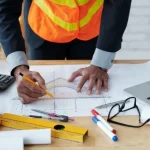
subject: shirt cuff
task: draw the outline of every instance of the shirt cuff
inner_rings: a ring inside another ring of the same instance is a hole
[[[113,52],[109,52],[102,50],[101,50],[97,48],[96,49],[91,62],[91,65],[94,65],[100,67],[104,69],[110,69],[112,67],[114,58],[115,58],[116,53],[115,52],[111,53]]]
[[[13,75],[13,71],[17,66],[24,65],[29,66],[27,60],[25,53],[22,51],[17,51],[15,52],[14,52],[8,55],[7,57],[7,61],[9,66],[9,70],[11,74],[12,75]]]

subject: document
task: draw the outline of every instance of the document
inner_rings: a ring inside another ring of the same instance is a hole
[[[24,150],[24,147],[23,138],[19,137],[15,137],[14,138],[15,134],[12,139],[12,137],[0,137],[0,150]]]

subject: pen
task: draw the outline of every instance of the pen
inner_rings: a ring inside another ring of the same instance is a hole
[[[59,115],[54,113],[50,113],[49,116],[54,117],[68,117],[68,120],[73,121],[74,121],[74,118],[71,118],[67,116],[63,115]]]
[[[96,110],[92,109],[91,111],[93,115],[99,119],[107,128],[115,134],[116,134],[116,130],[111,127],[101,116]]]
[[[30,109],[33,111],[40,113],[45,114],[51,117],[60,117],[64,118],[65,122],[67,122],[67,120],[74,121],[74,119],[64,115],[60,115],[53,113],[51,113],[39,110],[35,109]]]
[[[115,142],[118,140],[118,137],[112,132],[106,128],[100,120],[98,120],[94,115],[92,118],[93,122],[97,124],[110,138]]]
[[[65,118],[55,117],[48,117],[42,116],[32,115],[27,116],[29,117],[38,118],[49,119],[54,120],[58,120],[63,121],[64,119]]]
[[[19,73],[23,78],[33,84],[39,88],[42,88],[32,80],[26,76],[21,73]],[[52,94],[45,90],[45,93],[52,98],[54,98],[54,96]]]

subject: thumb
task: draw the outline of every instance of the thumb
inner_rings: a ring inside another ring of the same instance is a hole
[[[36,72],[36,73],[33,74],[33,78],[37,83],[38,81],[39,86],[45,90],[46,90],[45,80],[44,80],[40,74]]]
[[[74,81],[75,78],[82,75],[80,70],[76,70],[78,71],[73,72],[69,79],[67,80],[70,82]]]

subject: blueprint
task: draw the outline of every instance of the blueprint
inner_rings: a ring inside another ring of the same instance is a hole
[[[77,84],[68,82],[67,79],[61,78],[62,77],[55,79],[47,83],[46,84],[47,90],[54,95],[54,99],[52,99],[48,96],[46,95],[42,97],[41,97],[36,101],[29,104],[24,104],[24,105],[20,102],[19,97],[14,97],[11,101],[11,106],[10,110],[14,112],[15,113],[22,113],[27,115],[27,113],[30,114],[35,114],[35,112],[32,112],[31,109],[37,109],[48,112],[52,112],[58,114],[62,114],[76,116],[80,116],[80,115],[85,113],[85,117],[86,115],[86,114],[90,115],[90,110],[98,105],[100,105],[105,104],[111,102],[111,95],[110,97],[109,92],[107,93],[101,92],[101,94],[97,95],[95,93],[95,89],[93,89],[93,93],[91,95],[87,95],[85,85],[84,88],[83,87],[82,92],[76,92],[77,86]],[[86,104],[86,108],[85,106]]]
[[[47,88],[55,97],[54,99],[50,99],[49,97],[45,96],[40,98],[36,101],[29,104],[22,104],[19,99],[17,94],[16,85],[15,84],[2,94],[0,96],[0,100],[4,99],[3,100],[4,104],[4,112],[16,113],[17,114],[26,115],[37,114],[30,109],[38,109],[43,111],[52,112],[59,114],[71,116],[91,116],[91,110],[97,106],[112,102],[115,102],[121,100],[125,100],[128,96],[124,91],[125,88],[144,82],[149,80],[150,68],[150,62],[142,64],[114,64],[112,68],[109,71],[109,91],[105,92],[101,91],[100,95],[95,95],[94,90],[91,96],[86,95],[86,90],[88,83],[88,81],[84,86],[80,94],[76,92],[76,88],[79,82],[81,77],[76,78],[74,82],[69,82],[66,80],[70,77],[71,73],[82,67],[86,67],[88,65],[59,65],[31,66],[31,71],[38,71],[42,76],[45,80]],[[108,107],[97,110],[102,116],[107,116],[110,109],[110,107],[106,108]],[[137,115],[136,111],[133,110],[120,115]],[[148,73],[142,73],[146,71]],[[130,102],[128,105],[131,106]],[[9,96],[8,94],[9,91]]]

